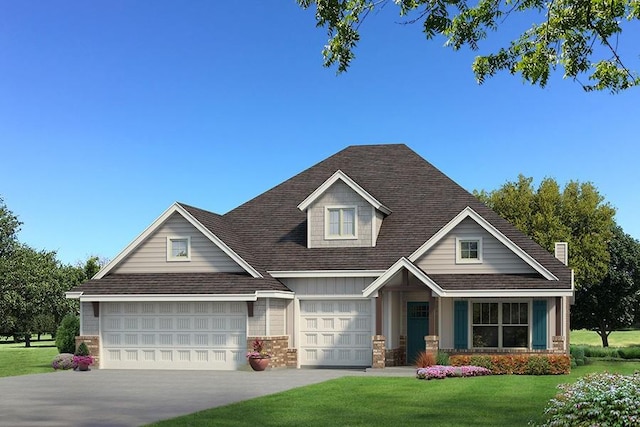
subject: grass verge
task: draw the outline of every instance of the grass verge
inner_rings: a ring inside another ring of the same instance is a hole
[[[432,425],[443,426],[526,426],[529,421],[540,422],[547,403],[557,392],[556,386],[561,383],[571,382],[588,373],[605,371],[629,374],[640,368],[640,363],[618,362],[597,362],[576,368],[568,376],[496,376],[425,381],[412,378],[380,377],[346,377],[226,406],[212,409],[153,424],[153,426],[266,426],[323,426],[327,425],[344,426]]]

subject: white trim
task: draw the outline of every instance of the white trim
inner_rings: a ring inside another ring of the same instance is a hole
[[[490,223],[468,206],[457,215],[430,238],[412,254],[408,257],[409,261],[414,262],[418,259],[449,233],[466,218],[470,217],[479,225],[539,273],[549,280],[559,280],[556,276],[543,266],[529,254],[518,246]]]
[[[574,292],[571,290],[545,289],[526,290],[528,289],[511,289],[509,290],[465,290],[445,291],[443,297],[460,298],[491,298],[496,297],[505,298],[531,297],[538,298],[564,296],[571,296]]]
[[[269,336],[271,335],[270,328],[270,299],[266,297],[265,302],[265,336]]]
[[[324,240],[358,240],[358,209],[357,205],[332,205],[324,207]],[[353,234],[342,234],[343,230],[343,212],[347,210],[353,210]],[[331,211],[338,211],[339,215],[339,234],[330,234],[330,215]]]
[[[286,299],[290,300],[294,299],[295,294],[293,292],[279,291],[256,291],[255,294],[257,298],[267,298]]]
[[[482,237],[456,237],[456,264],[482,264],[483,260],[483,247],[482,249],[483,242]],[[477,250],[478,258],[462,258],[462,250],[461,246],[462,242],[477,242]]]
[[[262,278],[263,276],[213,233],[205,227],[198,221],[184,208],[178,202],[174,203],[113,259],[96,274],[92,279],[99,279],[103,277],[108,273],[150,236],[154,232],[174,213],[180,213],[183,217],[231,258],[241,267],[254,278]]]
[[[302,295],[295,298],[300,301],[311,300],[332,300],[330,301],[339,300],[354,300],[363,301],[371,299],[364,297],[361,295]]]
[[[254,301],[258,299],[256,294],[226,294],[210,295],[188,294],[134,294],[130,295],[84,295],[80,297],[81,302],[126,302],[143,301],[147,302],[186,301]]]
[[[166,239],[167,244],[166,247],[166,256],[167,262],[186,262],[191,261],[191,236],[167,236]],[[187,247],[187,251],[186,256],[173,256],[173,250],[172,246],[174,241],[180,241],[182,240],[186,240]]]
[[[82,291],[78,292],[73,292],[67,291],[69,292],[65,292],[65,298],[70,299],[80,299],[80,298],[83,293]]]
[[[445,296],[446,291],[442,288],[417,267],[410,262],[407,258],[402,257],[395,263],[382,275],[375,280],[362,291],[364,297],[377,297],[378,290],[385,286],[389,280],[403,268],[405,268],[422,282],[430,288],[437,297]]]
[[[363,198],[370,204],[388,216],[392,211],[376,199],[342,171],[338,169],[334,174],[315,190],[296,207],[302,211],[306,211],[312,203],[316,201],[321,195],[337,181],[341,180],[354,191]]]
[[[278,270],[274,271],[267,271],[274,278],[310,278],[333,277],[378,277],[384,274],[387,270],[302,270],[298,271],[292,270]]]

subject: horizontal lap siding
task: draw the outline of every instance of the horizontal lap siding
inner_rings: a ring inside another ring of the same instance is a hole
[[[180,272],[243,272],[244,270],[219,248],[180,215],[175,213],[155,232],[126,258],[117,268],[115,273],[157,273]],[[191,237],[191,261],[167,262],[167,239],[169,237]]]
[[[489,233],[471,219],[468,218],[464,220],[417,261],[417,265],[429,274],[521,274],[534,273],[536,271]],[[482,237],[482,264],[456,264],[456,237],[461,238]]]

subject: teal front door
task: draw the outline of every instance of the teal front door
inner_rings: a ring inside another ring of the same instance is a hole
[[[429,334],[428,302],[407,302],[407,365],[413,365],[416,358],[420,352],[425,350],[425,342],[424,337]]]

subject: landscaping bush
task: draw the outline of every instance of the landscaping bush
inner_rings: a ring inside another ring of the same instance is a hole
[[[85,342],[81,342],[78,347],[74,354],[77,356],[89,356],[90,354],[88,347]]]
[[[80,325],[78,316],[70,314],[65,316],[57,330],[56,335],[56,346],[61,353],[75,353],[75,337],[79,335]]]
[[[441,351],[438,351],[436,358],[436,364],[445,366],[450,364],[449,361],[449,354],[445,352]]]
[[[434,365],[426,368],[419,368],[415,376],[419,379],[424,379],[428,380],[435,379],[443,379],[447,377],[467,377],[491,375],[491,371],[485,368],[476,366],[461,366],[457,367],[451,366]]]
[[[585,348],[582,346],[571,346],[570,349],[570,353],[572,357],[575,361],[577,366],[581,366],[585,364],[586,361],[585,356]]]
[[[587,357],[610,358],[619,358],[620,356],[618,348],[607,347],[607,348],[602,347],[588,346],[583,347],[584,351],[584,356]]]
[[[428,366],[436,365],[436,358],[434,354],[430,352],[422,351],[418,354],[418,355],[415,360],[415,363],[416,367],[421,368],[430,367]]]
[[[622,348],[618,349],[618,351],[620,355],[623,359],[640,359],[640,347],[625,347],[627,348]]]
[[[542,426],[636,426],[640,424],[640,374],[636,373],[632,376],[625,376],[617,374],[597,373],[588,375],[571,384],[562,384],[558,386],[561,391],[555,398],[550,401],[545,411],[546,422]]]
[[[74,355],[70,353],[61,353],[54,357],[52,362],[52,366],[54,370],[66,370],[75,368],[74,361],[73,362]]]
[[[481,366],[486,368],[496,375],[510,374],[525,375],[557,375],[570,373],[571,363],[571,358],[565,355],[517,355],[460,355],[450,356],[450,364],[453,366],[461,366],[468,365]]]

